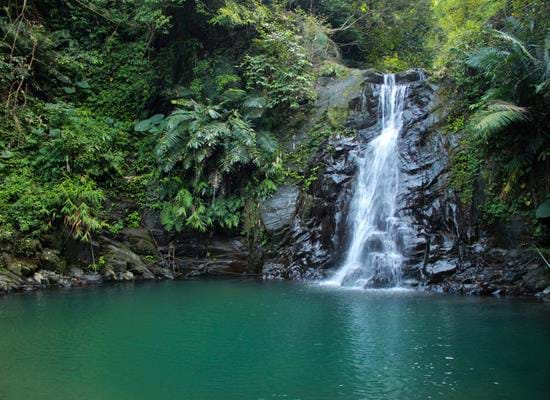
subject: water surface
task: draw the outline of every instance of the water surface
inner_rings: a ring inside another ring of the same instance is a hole
[[[510,300],[430,295],[416,292],[347,290],[287,283],[236,281],[169,282],[152,284],[111,286],[0,297],[0,400],[67,399],[143,400],[148,399],[313,399],[317,400],[354,399],[546,399],[550,390],[550,307],[539,303]]]

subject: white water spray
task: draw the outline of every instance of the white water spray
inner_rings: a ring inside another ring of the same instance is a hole
[[[367,145],[366,151],[358,160],[358,172],[354,186],[354,192],[348,217],[348,221],[351,238],[344,263],[334,276],[324,283],[331,285],[354,287],[399,287],[401,277],[402,251],[402,234],[407,228],[405,223],[396,217],[396,204],[399,180],[399,157],[397,144],[400,131],[403,125],[403,110],[406,86],[396,84],[394,75],[385,75],[379,98],[379,113],[381,121],[381,133]]]

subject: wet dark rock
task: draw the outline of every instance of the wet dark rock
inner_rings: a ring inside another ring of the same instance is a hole
[[[261,209],[261,216],[264,226],[269,233],[277,233],[289,227],[296,211],[298,201],[300,194],[300,190],[294,186],[281,186],[276,192],[276,193],[263,203]]]
[[[425,73],[423,70],[417,69],[413,69],[398,73],[395,75],[396,83],[401,84],[408,84],[419,81],[425,78]]]
[[[384,74],[380,72],[373,69],[370,69],[363,72],[364,82],[372,84],[377,84],[379,85],[384,83]]]
[[[456,271],[458,267],[457,267],[456,263],[451,262],[446,260],[440,260],[429,266],[426,269],[429,275],[429,283],[435,283],[441,281],[445,275],[449,275]]]
[[[506,226],[480,226],[475,198],[472,207],[465,208],[450,187],[450,155],[460,142],[460,134],[452,135],[440,131],[440,127],[447,117],[446,107],[439,98],[436,85],[424,80],[424,71],[410,70],[396,75],[396,82],[409,85],[405,101],[404,124],[399,143],[400,166],[401,172],[398,199],[398,215],[409,223],[410,229],[402,233],[401,243],[406,257],[403,267],[404,281],[433,291],[481,295],[532,295],[543,292],[550,284],[550,277],[537,257],[528,250],[521,248],[521,243],[528,243],[526,223],[517,217]],[[383,81],[383,75],[373,70],[363,71],[363,91],[353,91],[348,98],[350,112],[345,126],[357,133],[353,137],[330,139],[313,158],[311,164],[320,167],[317,179],[307,192],[300,194],[296,209],[292,208],[293,220],[283,237],[267,251],[263,276],[269,278],[304,279],[318,279],[341,263],[349,240],[346,220],[356,168],[355,157],[367,143],[379,134],[378,105],[379,86]],[[373,285],[383,285],[385,277],[381,276]]]
[[[284,279],[286,274],[285,265],[280,263],[267,262],[263,265],[262,272],[262,279]]]

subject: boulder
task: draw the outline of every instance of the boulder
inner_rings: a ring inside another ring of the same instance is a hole
[[[120,234],[124,239],[130,249],[134,252],[139,255],[145,256],[150,255],[157,255],[158,253],[157,248],[151,235],[148,230],[141,228],[125,228]]]
[[[265,228],[269,233],[274,234],[278,233],[290,226],[297,209],[300,192],[298,188],[294,186],[285,185],[280,187],[274,195],[263,203],[261,209],[261,218]]]
[[[421,79],[425,78],[425,72],[422,70],[416,69],[412,69],[410,70],[404,71],[396,74],[396,83],[404,84],[405,83],[410,83],[421,80]]]
[[[148,268],[140,256],[133,252],[129,247],[122,243],[111,241],[106,247],[106,251],[103,256],[107,266],[111,267],[114,272],[119,274],[123,274],[124,279],[127,280],[128,274],[124,275],[127,272],[131,272],[133,277],[135,275],[142,279],[152,279],[155,277]]]
[[[364,81],[367,83],[376,84],[383,84],[384,82],[384,74],[380,72],[373,69],[369,69],[364,71],[363,72]]]
[[[284,264],[272,262],[267,262],[263,265],[262,272],[262,278],[271,280],[276,279],[284,279],[285,275],[285,268]]]
[[[28,259],[18,258],[6,253],[3,253],[1,259],[2,257],[2,262],[7,270],[16,275],[21,276],[31,276],[34,272],[38,270],[38,261],[34,259]]]
[[[80,279],[82,278],[84,274],[83,270],[77,267],[71,267],[69,273],[70,276],[74,278]]]
[[[0,269],[0,293],[4,293],[16,290],[20,287],[23,282],[21,277],[7,270]]]
[[[427,267],[426,271],[429,275],[429,279],[430,283],[435,283],[440,281],[447,275],[451,274],[457,270],[457,264],[454,262],[446,260],[439,260],[434,264]]]

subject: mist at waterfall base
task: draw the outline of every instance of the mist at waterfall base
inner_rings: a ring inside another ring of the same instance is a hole
[[[547,400],[550,387],[548,372],[550,325],[550,307],[536,303],[502,299],[435,295],[413,291],[401,292],[343,290],[311,284],[233,280],[198,281],[153,283],[41,292],[0,298],[0,400],[63,400],[86,399],[117,400],[170,400],[174,399],[229,400],[259,399],[316,400],[362,399],[381,400],[407,399],[484,400],[522,399]]]
[[[396,203],[399,185],[399,167],[398,138],[403,126],[403,109],[407,86],[396,84],[395,75],[385,75],[379,98],[379,118],[380,134],[373,139],[358,158],[357,171],[348,218],[348,222],[351,238],[343,264],[333,276],[321,284],[328,285],[362,288],[399,287],[401,279],[401,272],[403,241],[408,228],[404,222],[396,216]]]

